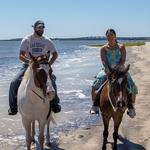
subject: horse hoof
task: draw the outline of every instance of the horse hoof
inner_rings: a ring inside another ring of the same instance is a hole
[[[117,150],[117,146],[115,146],[114,145],[113,150]]]
[[[35,143],[35,139],[32,139],[32,143]]]
[[[102,146],[102,150],[106,150],[106,146]]]
[[[31,146],[31,150],[36,150],[37,146],[36,143],[32,143]]]

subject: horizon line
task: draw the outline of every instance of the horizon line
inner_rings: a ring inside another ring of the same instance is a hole
[[[84,37],[76,37],[70,38],[72,37],[65,38],[67,37],[61,37],[51,38],[49,39],[56,40],[106,40],[106,37],[104,36],[86,36]],[[119,36],[121,37],[117,37],[117,39],[137,39],[150,40],[150,36],[132,36],[134,37],[130,36]],[[24,39],[22,38],[15,38],[11,39],[0,39],[0,41],[18,41]]]

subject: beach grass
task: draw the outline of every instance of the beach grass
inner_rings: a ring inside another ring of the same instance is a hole
[[[126,45],[124,46],[141,46],[145,45],[145,42],[127,42],[122,44]]]
[[[121,44],[125,45],[126,47],[133,46],[141,46],[145,45],[145,42],[126,42]],[[95,45],[89,45],[87,46],[96,47],[100,47],[104,45],[105,44],[97,44]]]

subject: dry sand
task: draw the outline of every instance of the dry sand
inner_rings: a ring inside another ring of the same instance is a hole
[[[150,67],[149,68],[150,60],[150,43],[148,42],[147,41],[146,45],[137,47],[138,46],[135,46],[127,48],[127,61],[131,64],[130,71],[131,74],[134,79],[135,80],[139,90],[139,93],[137,97],[136,105],[136,109],[137,115],[134,119],[130,119],[125,112],[124,117],[122,123],[120,127],[119,132],[118,149],[121,150],[150,150],[150,101]],[[52,147],[53,150],[100,150],[102,145],[102,139],[103,125],[98,125],[100,126],[91,126],[88,128],[80,128],[72,132],[67,134],[63,133],[59,135],[59,144],[57,147],[53,146]],[[107,149],[110,150],[112,149],[112,141],[113,143],[112,134],[113,123],[111,120],[110,127],[109,142],[107,145]]]

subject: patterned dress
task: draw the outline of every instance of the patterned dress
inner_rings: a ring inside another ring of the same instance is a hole
[[[107,55],[106,55],[108,63],[111,66],[118,65],[120,61],[121,57],[121,53],[119,48],[115,49],[114,49],[107,51]],[[96,90],[100,88],[101,85],[105,82],[107,78],[106,74],[104,70],[104,68],[102,68],[96,77],[95,81],[93,82],[93,86]],[[131,77],[131,76],[128,72],[128,92],[133,94],[137,94],[138,92],[137,86],[135,84],[132,78]]]

